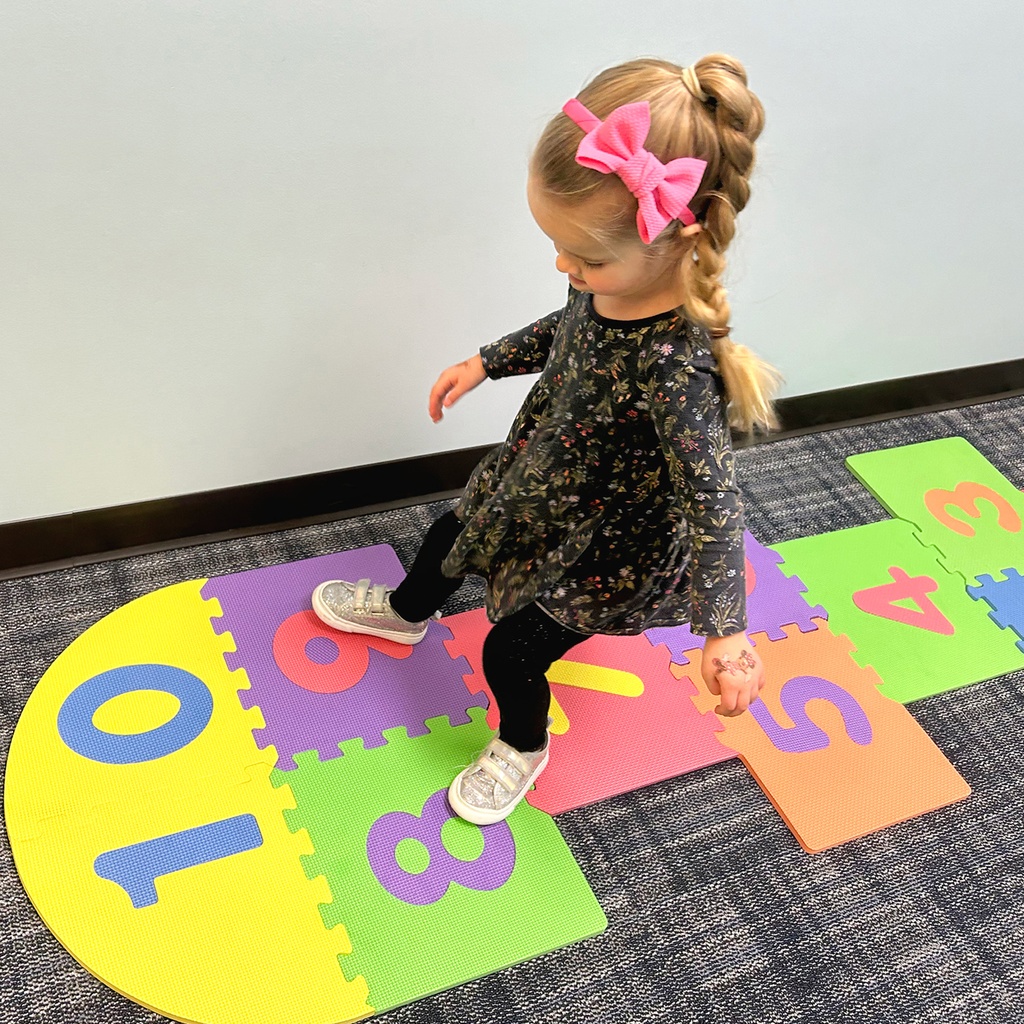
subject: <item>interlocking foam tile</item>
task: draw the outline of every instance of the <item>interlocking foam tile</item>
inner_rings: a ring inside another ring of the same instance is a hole
[[[1000,580],[987,576],[979,576],[981,586],[967,588],[971,597],[984,600],[992,610],[989,614],[990,618],[1003,629],[1011,630],[1018,636],[1017,647],[1024,653],[1024,577],[1016,569],[1007,569],[1005,579]]]
[[[969,599],[961,577],[946,572],[932,550],[917,542],[912,524],[895,519],[778,544],[776,549],[783,559],[782,571],[797,573],[807,586],[809,598],[829,608],[831,630],[848,635],[856,650],[854,657],[860,664],[873,667],[883,680],[882,693],[903,703],[1007,673],[1024,665],[1024,658],[1009,637],[996,628],[983,607]]]
[[[815,619],[827,619],[827,610],[820,605],[812,607],[803,596],[806,588],[797,576],[784,574],[779,568],[780,558],[773,550],[762,545],[750,532],[745,532],[748,633],[763,632],[776,641],[785,636],[781,628],[786,625],[797,625],[801,631],[810,631],[816,628]],[[653,644],[664,644],[670,652],[674,663],[687,664],[686,651],[704,647],[704,638],[695,636],[688,625],[669,627],[655,627],[645,632]]]
[[[921,543],[938,548],[948,571],[960,573],[972,585],[979,574],[998,574],[1008,566],[1024,569],[1024,495],[963,438],[953,437],[852,456],[845,461],[848,467],[893,515],[917,526]]]
[[[5,777],[5,812],[16,865],[30,899],[51,931],[87,970],[125,996],[169,1018],[206,1024],[327,1024],[359,1019],[372,1012],[363,978],[347,981],[337,958],[351,948],[345,928],[325,929],[319,907],[331,895],[324,880],[308,881],[299,856],[312,851],[308,836],[289,832],[282,811],[292,804],[288,788],[275,789],[252,734],[260,714],[242,710],[236,694],[242,681],[224,663],[230,638],[214,634],[210,619],[220,608],[201,599],[202,580],[157,590],[113,612],[84,633],[51,665],[30,696],[13,737]]]
[[[310,875],[325,874],[335,901],[322,909],[327,926],[344,921],[352,941],[352,954],[343,958],[346,973],[367,978],[370,1003],[380,1012],[595,934],[607,927],[605,917],[551,818],[525,803],[504,822],[482,828],[452,816],[445,796],[452,777],[475,757],[491,736],[482,710],[472,709],[472,724],[451,728],[442,718],[429,722],[430,734],[410,739],[401,728],[386,732],[387,746],[365,751],[357,741],[343,743],[341,758],[320,762],[314,753],[297,756],[298,771],[275,773],[275,780],[291,785],[298,809],[284,812],[290,825],[307,829],[316,852],[306,863]]]
[[[692,686],[671,674],[668,651],[654,647],[642,636],[594,636],[579,644],[549,670],[553,699],[549,763],[526,800],[552,815],[647,785],[735,756],[714,739],[712,726],[692,707]],[[464,657],[471,667],[468,687],[483,686],[490,696],[481,667],[481,650],[489,625],[482,608],[443,619],[454,635],[448,646],[453,656]],[[487,721],[493,730],[498,726],[498,710],[492,699]]]
[[[732,718],[715,718],[722,728],[718,739],[735,749],[806,851],[818,852],[965,798],[971,789],[903,706],[879,693],[877,675],[852,661],[848,640],[835,636],[824,622],[817,631],[802,633],[791,626],[784,641],[760,643],[758,651],[765,665],[767,684],[760,698],[746,714]],[[674,669],[694,681],[700,693],[695,703],[710,716],[719,699],[706,690],[697,665]]]
[[[336,757],[340,741],[362,737],[368,746],[382,745],[384,730],[403,725],[413,736],[426,733],[426,719],[446,715],[454,725],[468,723],[467,708],[487,706],[483,694],[468,695],[462,678],[465,667],[454,663],[442,643],[450,634],[444,626],[432,621],[424,640],[413,646],[335,631],[322,624],[310,610],[311,594],[318,584],[329,579],[357,580],[364,577],[395,587],[405,574],[391,546],[379,545],[210,579],[203,595],[219,599],[224,616],[213,623],[217,630],[231,631],[238,652],[227,656],[230,668],[244,668],[251,687],[239,694],[245,707],[259,706],[267,726],[256,735],[260,747],[273,746],[279,758],[277,766],[286,770],[294,766],[293,754],[316,749],[323,758]]]

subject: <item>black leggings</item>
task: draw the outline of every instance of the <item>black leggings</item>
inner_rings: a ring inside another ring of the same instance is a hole
[[[571,648],[585,639],[587,635],[561,625],[534,603],[503,619],[493,626],[485,639],[482,658],[485,677],[497,703],[500,715],[499,737],[505,742],[522,751],[536,750],[544,744],[550,703],[550,689],[546,677],[547,670]],[[410,621],[419,621],[430,617],[461,585],[464,580],[445,577],[439,569],[463,526],[451,511],[435,522],[426,535],[407,577],[391,595],[391,605],[398,614]]]

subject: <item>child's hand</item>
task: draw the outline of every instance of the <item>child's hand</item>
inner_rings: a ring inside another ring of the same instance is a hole
[[[443,408],[448,408],[466,393],[484,381],[486,376],[481,356],[477,354],[472,357],[445,370],[440,376],[431,391],[428,406],[431,419],[437,424],[443,417]]]
[[[702,662],[702,675],[705,683],[712,694],[721,697],[721,702],[714,711],[722,717],[735,717],[747,710],[758,698],[765,681],[762,662],[744,632],[728,637],[714,637],[706,639]]]

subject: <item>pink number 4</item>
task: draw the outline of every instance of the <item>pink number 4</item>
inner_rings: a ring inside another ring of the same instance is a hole
[[[858,591],[853,594],[854,605],[864,612],[948,636],[955,634],[955,627],[927,595],[938,589],[938,583],[930,577],[923,575],[911,577],[904,569],[895,566],[888,569],[893,581]],[[916,606],[916,610],[896,603],[903,600],[911,600]]]

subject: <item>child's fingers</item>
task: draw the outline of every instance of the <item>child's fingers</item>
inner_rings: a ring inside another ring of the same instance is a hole
[[[759,664],[753,683],[753,697],[751,703],[758,698],[761,691],[764,687],[766,680],[763,667]]]
[[[733,671],[719,671],[718,676],[722,700],[715,712],[725,717],[735,717],[745,712],[759,697],[760,690],[763,685],[763,673],[748,673]]]
[[[738,652],[729,650],[723,643],[709,641],[705,648],[702,660],[702,673],[705,683],[712,694],[722,698],[715,710],[720,716],[733,717],[742,714],[758,699],[760,690],[764,683],[764,667],[756,653],[744,648]]]
[[[431,417],[436,423],[442,419],[444,409],[450,407],[469,391],[486,379],[486,374],[481,357],[478,355],[463,362],[450,367],[441,374],[431,391],[428,406]]]
[[[467,388],[457,380],[443,400],[444,407],[448,407],[454,404],[466,392]]]
[[[746,708],[743,702],[743,693],[745,681],[741,673],[721,671],[716,676],[716,680],[719,686],[720,703],[716,709],[717,714],[727,717],[731,717],[742,712]]]
[[[436,382],[430,393],[428,409],[432,420],[437,423],[443,416],[443,407],[450,405],[452,400],[448,397],[452,387],[453,381],[449,374],[445,373]]]

